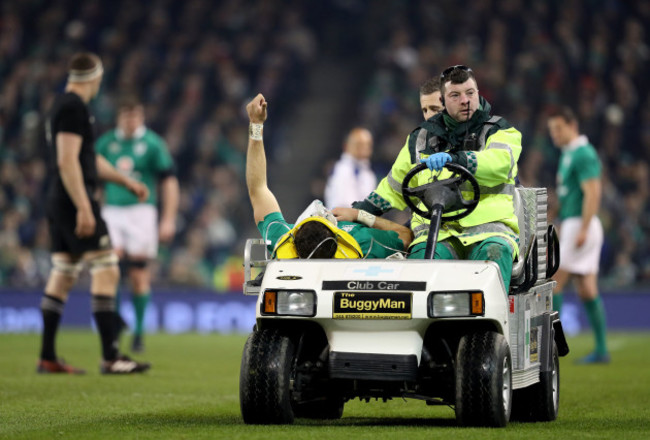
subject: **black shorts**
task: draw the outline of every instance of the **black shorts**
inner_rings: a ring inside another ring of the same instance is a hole
[[[81,238],[75,235],[76,221],[76,209],[68,204],[64,201],[57,206],[50,201],[48,208],[48,219],[52,252],[60,252],[78,255],[91,251],[112,249],[110,238],[106,224],[101,216],[99,204],[94,200],[90,200],[93,213],[96,223],[95,234],[89,237]]]

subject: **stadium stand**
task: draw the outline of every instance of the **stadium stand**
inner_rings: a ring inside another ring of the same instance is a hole
[[[225,262],[218,275],[232,266],[229,258],[236,250],[252,214],[244,199],[243,169],[248,121],[242,115],[242,104],[251,94],[262,91],[272,103],[279,122],[301,92],[315,50],[316,8],[309,9],[315,22],[307,25],[299,4],[287,12],[278,1],[227,1],[216,4],[207,0],[180,2],[155,1],[148,3],[99,0],[77,7],[73,1],[57,0],[50,2],[26,1],[3,2],[0,18],[0,135],[2,164],[0,170],[0,286],[41,287],[48,272],[47,235],[41,201],[47,173],[46,154],[42,133],[43,117],[54,96],[64,85],[68,55],[78,50],[93,50],[101,55],[106,70],[100,97],[92,103],[99,135],[114,125],[116,99],[122,90],[136,91],[146,103],[148,125],[164,136],[177,163],[182,192],[178,234],[172,247],[164,249],[158,279],[163,283],[212,286],[214,268]],[[276,122],[266,130],[271,150],[274,145],[274,128],[282,125]]]
[[[135,2],[99,0],[78,4],[68,1],[7,0],[0,7],[0,287],[41,287],[49,269],[47,234],[41,203],[47,173],[42,135],[43,113],[65,82],[65,61],[76,49],[96,50],[104,60],[106,74],[100,97],[93,104],[99,134],[113,125],[118,90],[136,89],[146,103],[149,125],[164,136],[176,161],[182,189],[178,236],[172,246],[163,248],[156,277],[159,283],[231,288],[223,279],[238,279],[232,257],[237,257],[251,225],[251,212],[244,195],[243,172],[246,126],[241,104],[259,90],[272,102],[275,121],[265,132],[271,153],[281,151],[284,127],[292,122],[298,104],[310,98],[304,94],[315,63],[321,56],[346,64],[352,57],[365,63],[348,81],[364,85],[345,101],[357,113],[339,131],[316,134],[331,137],[330,145],[339,145],[345,130],[354,124],[367,126],[375,133],[375,160],[381,174],[387,171],[408,133],[419,122],[418,85],[447,66],[462,63],[471,65],[480,77],[481,91],[497,110],[524,133],[524,151],[520,163],[522,184],[553,188],[557,155],[546,133],[547,109],[561,103],[577,108],[582,127],[596,145],[605,166],[605,193],[601,215],[607,234],[601,267],[603,284],[615,288],[650,283],[650,205],[648,201],[648,163],[650,159],[650,92],[648,83],[650,48],[644,23],[650,22],[650,3],[609,0],[492,0],[471,2],[461,9],[453,0],[400,2],[358,1],[294,2],[229,0],[215,3],[208,0]],[[338,156],[339,148],[314,151],[312,171],[323,173],[321,164]],[[321,196],[323,176],[309,185],[314,196]]]

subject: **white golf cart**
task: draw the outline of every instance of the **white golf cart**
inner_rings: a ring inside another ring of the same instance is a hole
[[[505,426],[509,420],[550,421],[557,417],[559,400],[559,357],[568,354],[568,348],[557,313],[552,312],[552,276],[560,262],[556,235],[546,219],[546,189],[537,188],[515,188],[515,204],[520,226],[520,255],[514,265],[510,291],[506,292],[497,264],[490,261],[462,261],[386,259],[382,260],[269,260],[263,240],[248,240],[245,253],[245,294],[258,296],[256,325],[245,346],[240,371],[240,405],[245,424],[290,424],[297,417],[329,419],[341,418],[345,402],[358,397],[363,400],[401,398],[422,399],[429,405],[449,405],[455,408],[456,419],[461,426]],[[421,164],[406,176],[402,190],[411,209],[432,219],[426,255],[431,258],[441,222],[468,215],[479,201],[479,186],[471,174],[459,165],[447,165],[454,176],[415,188],[407,187],[414,175],[427,169]],[[422,200],[429,211],[421,211],[410,197]],[[251,275],[254,266],[264,270],[255,280]],[[463,198],[461,190],[474,196],[471,200]],[[253,259],[255,253],[265,254]]]

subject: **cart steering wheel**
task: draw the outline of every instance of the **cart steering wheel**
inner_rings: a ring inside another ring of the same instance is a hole
[[[444,166],[453,173],[449,178],[439,180],[436,174],[432,174],[432,181],[423,185],[412,188],[408,186],[411,180],[422,171],[429,169],[422,162],[410,170],[406,175],[402,184],[402,193],[406,204],[412,211],[425,218],[430,219],[434,211],[434,206],[441,205],[445,211],[451,211],[457,213],[441,217],[441,221],[449,221],[461,219],[469,215],[476,207],[479,201],[480,193],[479,185],[475,178],[467,169],[460,165],[449,163]],[[473,191],[473,199],[465,199],[462,194],[460,186],[468,181]],[[416,198],[425,205],[427,211],[420,208],[413,202],[412,197]]]

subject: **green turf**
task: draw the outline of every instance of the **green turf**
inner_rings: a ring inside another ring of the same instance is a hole
[[[610,335],[613,363],[607,366],[575,366],[573,360],[589,351],[591,340],[587,335],[570,339],[572,353],[561,361],[561,402],[559,419],[555,422],[534,424],[512,423],[505,429],[456,428],[453,410],[447,407],[428,407],[422,401],[396,399],[389,402],[347,402],[342,420],[322,422],[299,419],[291,426],[248,426],[243,424],[239,411],[238,392],[239,363],[245,336],[203,335],[152,335],[147,338],[147,359],[155,365],[146,375],[117,377],[100,375],[98,371],[99,342],[97,336],[88,332],[62,331],[58,338],[59,353],[71,363],[89,370],[86,376],[47,376],[35,374],[35,361],[39,343],[37,335],[0,335],[0,439],[78,438],[89,439],[153,439],[168,438],[191,439],[204,438],[237,439],[375,439],[386,438],[402,440],[442,438],[465,439],[650,439],[650,333],[614,334]]]

